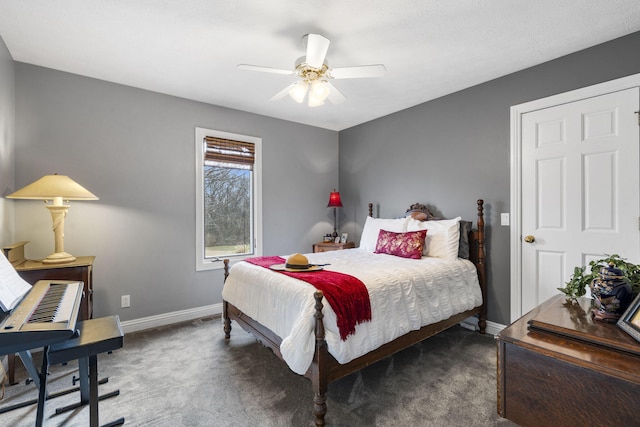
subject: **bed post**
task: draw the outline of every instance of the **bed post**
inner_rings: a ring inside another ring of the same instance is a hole
[[[484,334],[486,330],[487,300],[487,287],[485,269],[485,238],[483,205],[484,203],[483,199],[477,199],[477,206],[478,215],[477,226],[478,230],[477,237],[478,243],[477,256],[478,258],[477,263],[477,267],[479,282],[481,286],[482,298],[483,301],[479,317],[478,325],[480,333]]]
[[[312,364],[312,386],[314,393],[314,411],[315,423],[317,427],[326,425],[324,418],[327,411],[326,396],[328,385],[327,373],[328,351],[325,339],[325,331],[323,321],[322,304],[323,294],[320,290],[314,293],[315,305],[315,331],[316,347],[314,357]]]
[[[225,335],[225,339],[230,339],[231,327],[231,322],[228,313],[228,303],[223,300],[223,327]],[[226,283],[226,280],[229,275],[229,259],[223,259],[224,269],[224,280]]]
[[[373,203],[369,203],[368,206],[368,215],[369,217],[373,217]]]

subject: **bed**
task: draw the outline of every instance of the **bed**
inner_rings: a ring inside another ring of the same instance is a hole
[[[486,292],[483,200],[478,199],[476,229],[469,227],[470,223],[456,218],[460,235],[456,235],[456,254],[452,257],[427,252],[426,242],[422,254],[437,256],[420,256],[413,259],[375,252],[369,246],[376,243],[366,236],[375,233],[374,239],[396,226],[396,220],[377,222],[378,228],[373,227],[373,205],[369,203],[369,213],[359,248],[307,255],[312,265],[323,265],[328,274],[345,274],[361,279],[370,298],[371,314],[369,320],[357,323],[348,334],[342,328],[342,310],[327,303],[330,295],[303,281],[250,262],[239,262],[231,268],[225,259],[225,285],[223,291],[223,318],[225,339],[230,339],[232,319],[270,349],[295,372],[311,380],[313,392],[313,412],[316,426],[325,426],[326,395],[329,384],[455,325],[470,317],[478,316],[478,331],[484,334],[486,326]],[[405,222],[397,221],[404,228],[391,231],[414,232],[425,227],[409,217]],[[468,259],[458,258],[459,241],[468,243]],[[438,301],[427,290],[435,287],[446,290]],[[436,229],[430,228],[425,236],[437,239]],[[433,227],[446,221],[419,221]],[[444,280],[431,271],[443,271]],[[434,251],[437,246],[433,239],[429,245]],[[423,266],[429,269],[429,274],[421,273]],[[296,273],[312,275],[317,273]]]

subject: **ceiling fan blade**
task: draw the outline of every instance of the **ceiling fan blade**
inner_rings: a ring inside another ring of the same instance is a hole
[[[317,34],[307,34],[307,45],[306,62],[309,66],[317,69],[321,68],[323,64],[330,44],[329,40],[322,36]]]
[[[237,67],[244,70],[263,72],[288,75],[292,75],[295,73],[291,70],[286,70],[260,66],[245,64],[238,64]]]
[[[276,101],[281,99],[288,95],[290,90],[294,87],[296,83],[293,83],[282,90],[269,99],[272,101]]]
[[[384,75],[387,69],[381,64],[376,64],[374,65],[357,66],[340,68],[331,69],[329,73],[330,77],[336,79],[361,78],[365,78],[380,77]]]
[[[336,88],[329,82],[324,83],[327,85],[329,89],[329,93],[327,97],[329,99],[332,104],[339,104],[345,101],[346,97]]]

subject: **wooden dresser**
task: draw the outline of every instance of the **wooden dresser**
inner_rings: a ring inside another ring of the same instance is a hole
[[[497,401],[499,414],[522,426],[640,426],[640,344],[614,324],[595,321],[589,313],[590,300],[582,297],[577,304],[566,304],[564,295],[558,295],[539,306],[503,330],[497,337]]]

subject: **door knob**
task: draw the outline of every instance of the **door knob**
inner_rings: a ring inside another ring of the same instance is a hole
[[[527,243],[533,243],[535,241],[535,237],[531,235],[528,235],[524,237],[524,241]]]

